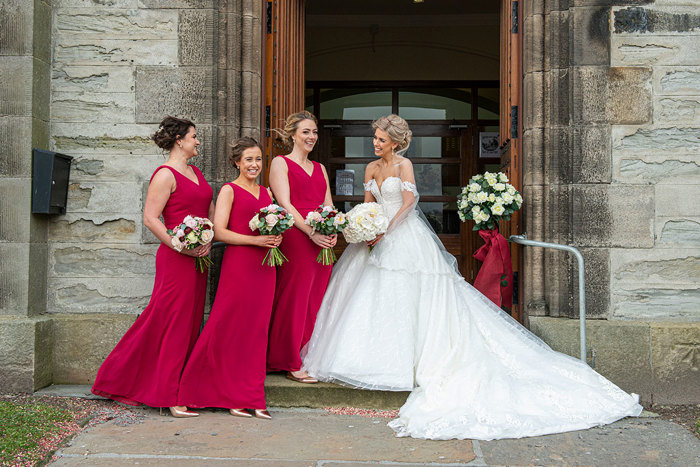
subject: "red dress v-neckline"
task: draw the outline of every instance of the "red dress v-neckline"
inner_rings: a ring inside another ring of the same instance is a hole
[[[316,167],[316,166],[313,161],[308,160],[312,163],[312,170],[310,174],[305,170],[303,166],[287,156],[282,156],[286,159],[294,163],[310,178],[312,178],[314,174]]]
[[[237,184],[233,182],[230,182],[231,185],[234,185],[240,188],[252,196],[257,200],[258,200],[259,202],[262,189],[263,189],[262,186],[258,185],[259,191],[257,196],[256,196],[251,192],[240,185]]]

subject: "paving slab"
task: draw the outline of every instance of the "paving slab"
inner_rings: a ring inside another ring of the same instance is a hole
[[[80,434],[58,453],[61,457],[51,465],[64,466],[180,465],[269,466],[326,466],[341,467],[375,465],[430,466],[537,466],[541,465],[564,466],[574,465],[599,466],[700,466],[700,439],[679,425],[656,418],[645,417],[625,419],[610,425],[574,432],[514,440],[478,441],[434,441],[395,437],[385,418],[350,415],[334,415],[319,409],[270,409],[274,420],[248,419],[233,417],[223,410],[202,410],[200,418],[178,419],[161,414],[155,409],[142,407],[135,410],[144,415],[143,422],[124,426],[111,422],[95,426]]]
[[[426,463],[436,462],[464,464],[475,459],[471,441],[430,441],[407,438],[396,438],[387,426],[388,419],[345,415],[333,415],[321,410],[271,410],[273,420],[250,419],[235,417],[222,410],[202,410],[199,418],[182,419],[158,415],[158,411],[148,408],[141,408],[147,415],[142,423],[120,426],[110,422],[91,428],[74,439],[71,444],[60,451],[62,465],[90,465],[91,461],[107,462],[98,465],[116,465],[120,463],[130,463],[139,458],[155,462],[171,460],[198,462],[212,460],[275,462],[313,461],[314,466],[319,460],[373,462]]]

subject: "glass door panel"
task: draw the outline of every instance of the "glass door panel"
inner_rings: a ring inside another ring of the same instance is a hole
[[[333,89],[320,89],[319,95],[320,107],[318,118],[325,120],[373,120],[392,113],[392,91],[386,90],[359,88],[335,88]]]
[[[407,120],[464,120],[471,119],[471,106],[472,98],[470,89],[466,88],[411,88],[399,91],[398,103],[400,115]]]

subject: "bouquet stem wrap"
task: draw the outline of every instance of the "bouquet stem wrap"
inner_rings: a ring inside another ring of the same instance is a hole
[[[472,256],[483,263],[474,282],[474,287],[498,306],[512,306],[513,286],[513,276],[510,252],[506,239],[500,234],[497,228],[489,230],[479,230],[479,234],[485,242]]]

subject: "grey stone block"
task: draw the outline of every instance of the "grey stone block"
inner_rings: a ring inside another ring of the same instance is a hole
[[[52,29],[51,25],[52,17],[52,9],[51,0],[45,1],[34,1],[34,9],[32,30],[33,36],[32,40],[33,44],[32,52],[34,57],[48,65],[51,63],[52,37]]]
[[[573,239],[576,246],[604,247],[649,248],[654,246],[653,221],[655,212],[653,187],[647,186],[575,185],[572,194],[572,213]]]
[[[49,236],[53,242],[64,242],[133,243],[138,242],[141,223],[141,215],[135,214],[130,215],[110,214],[69,214],[53,220],[49,225]]]
[[[35,317],[42,315],[46,312],[47,291],[47,277],[48,245],[45,243],[32,243],[29,247],[27,282],[27,315]]]
[[[545,17],[541,15],[534,15],[524,17],[523,26],[523,68],[526,73],[537,72],[545,71],[545,55],[544,51],[549,49],[545,45],[544,23]]]
[[[523,158],[522,164],[523,172],[523,183],[526,185],[541,185],[544,180],[544,159],[545,153],[548,149],[545,143],[545,129],[541,128],[535,128],[533,129],[524,131],[522,136],[523,140],[523,153],[528,155]]]
[[[71,182],[114,182],[137,183],[147,183],[155,169],[167,160],[166,155],[160,154],[133,156],[123,155],[116,156],[89,154],[76,155],[72,163],[70,178]],[[142,199],[146,198],[144,192]]]
[[[700,128],[684,127],[650,128],[644,127],[617,127],[612,130],[613,138],[613,151],[620,153],[639,153],[650,152],[658,155],[660,150],[669,153],[693,153],[700,150]]]
[[[574,128],[573,133],[572,170],[574,183],[610,183],[612,179],[611,130],[608,125],[599,125]]]
[[[71,315],[57,316],[54,322],[54,341],[53,380],[54,384],[92,384],[99,368],[102,363],[135,320],[136,316],[132,315],[95,314],[82,316]]]
[[[594,354],[593,368],[598,372],[626,391],[638,393],[643,400],[649,402],[654,393],[654,401],[663,394],[655,393],[652,381],[652,370],[649,358],[651,345],[650,328],[648,323],[643,323],[597,320],[589,320],[586,326],[587,339],[586,346],[589,358]],[[531,317],[530,322],[530,329],[554,349],[577,358],[579,357],[579,329],[578,320],[561,318]]]
[[[56,151],[63,152],[76,156],[87,154],[91,156],[100,155],[145,155],[152,156],[162,152],[151,140],[151,135],[157,130],[157,125],[166,114],[162,114],[155,122],[146,125],[97,123],[89,125],[77,123],[52,122],[51,129],[52,143]]]
[[[33,378],[35,330],[32,320],[1,318],[0,323],[0,390],[4,393],[31,392],[35,389]]]
[[[83,212],[100,213],[140,214],[142,202],[141,195],[141,182],[82,182],[72,184],[69,191],[68,208],[71,213],[79,213]]]
[[[545,86],[546,94],[545,99],[548,111],[545,116],[545,126],[566,126],[570,124],[572,118],[571,113],[571,91],[570,86],[571,74],[569,69],[555,69],[548,72],[548,77]]]
[[[129,66],[73,66],[61,64],[55,64],[52,70],[52,89],[54,93],[69,92],[92,93],[131,93],[135,90],[134,83],[135,67]]]
[[[138,67],[136,74],[136,121],[141,123],[154,122],[160,122],[165,115],[183,116],[190,119],[198,125],[212,122],[213,91],[212,86],[212,72],[210,68],[204,67],[171,68],[157,67]]]
[[[242,72],[241,89],[242,94],[241,99],[241,117],[240,126],[243,128],[249,128],[259,131],[261,127],[260,115],[261,101],[262,97],[261,92],[261,83],[260,76],[254,73]]]
[[[650,121],[652,116],[651,81],[651,70],[647,68],[635,67],[584,67],[575,69],[573,80],[573,116],[576,123],[642,124]]]
[[[243,16],[241,19],[241,32],[240,36],[241,58],[241,71],[253,73],[260,75],[262,66],[262,27],[259,19],[251,16]]]
[[[31,179],[27,178],[7,178],[0,181],[0,242],[25,242],[29,239],[30,231],[31,193]]]
[[[545,79],[549,77],[546,73],[536,72],[524,74],[523,83],[524,110],[523,115],[523,131],[544,126],[544,111],[545,85]]]
[[[236,92],[237,89],[240,84],[240,72],[232,70],[224,70],[220,69],[218,72],[218,81],[217,106],[217,126],[220,127],[223,125],[230,126],[239,124],[239,109],[240,103],[237,97],[241,94]]]
[[[79,37],[84,40],[105,40],[109,39],[120,40],[173,40],[177,39],[178,19],[178,11],[162,9],[155,10],[141,9],[102,8],[98,9],[87,8],[73,9],[57,9],[54,19],[55,34],[59,37]]]
[[[32,103],[32,116],[41,120],[48,121],[50,117],[50,65],[46,62],[34,58],[33,63]]]
[[[4,177],[22,177],[27,178],[31,177],[32,162],[31,157],[32,139],[32,122],[30,117],[0,117],[0,139],[3,143],[0,153],[0,174]]]
[[[545,54],[545,64],[548,69],[562,69],[570,67],[571,57],[571,31],[570,18],[572,14],[568,9],[563,11],[552,11],[549,15],[549,33],[545,38],[546,45],[545,50],[550,52]]]
[[[135,113],[135,97],[133,93],[83,92],[54,92],[51,99],[52,119],[64,122],[75,122],[94,123],[98,122],[109,123],[133,123]]]
[[[655,34],[637,36],[614,34],[611,41],[611,59],[610,63],[614,66],[697,66],[697,36],[692,34],[675,35]]]
[[[572,65],[576,66],[591,65],[610,65],[610,27],[609,23],[610,9],[606,7],[594,7],[592,8],[574,8],[571,13],[572,33]]]
[[[693,67],[654,67],[654,91],[655,95],[686,95],[697,96],[700,92],[700,70]]]
[[[655,185],[655,194],[656,205],[655,214],[658,216],[678,217],[689,216],[700,216],[700,203],[695,202],[700,194],[700,184],[694,185]]]
[[[666,97],[655,101],[654,106],[654,117],[655,121],[661,121],[667,124],[674,123],[681,125],[696,126],[700,123],[700,97]]]
[[[545,165],[544,180],[550,184],[572,183],[573,179],[573,170],[574,160],[577,156],[575,150],[572,146],[572,128],[569,126],[558,126],[545,129]]]
[[[625,155],[617,158],[615,179],[624,183],[637,184],[643,183],[652,184],[691,184],[698,180],[700,173],[700,157],[680,155],[676,157],[664,156],[647,156],[641,155],[636,157],[632,155]]]
[[[0,6],[0,56],[15,55],[31,55],[33,46],[32,35],[34,7],[33,2],[28,2],[21,0],[4,0]]]
[[[655,401],[666,403],[677,403],[681,404],[700,403],[700,365],[698,357],[700,350],[700,323],[651,323],[651,358],[654,381],[654,391]]]
[[[192,10],[188,9],[179,11],[178,39],[179,43],[179,57],[181,65],[210,65],[214,63],[214,57],[215,53],[214,44],[214,38],[215,10]]]
[[[155,275],[155,255],[158,245],[130,245],[116,244],[110,245],[52,244],[51,251],[49,269],[51,277],[126,277],[147,276],[149,280]]]
[[[111,39],[83,39],[76,35],[56,35],[54,39],[54,63],[67,64],[74,66],[96,66],[117,64],[139,66],[147,66],[160,65],[164,66],[177,64],[177,46],[175,40],[151,39],[132,40],[122,39],[117,40]]]
[[[141,313],[149,301],[152,291],[154,278],[141,275],[130,277],[91,277],[65,278],[53,277],[49,279],[47,310],[52,314],[71,313],[119,313],[136,314]]]
[[[209,8],[207,9],[213,8],[215,4],[215,0],[169,0],[166,4],[161,0],[138,0],[138,6],[141,8],[153,8],[157,9],[172,8],[178,9],[187,8],[198,9]]]
[[[29,56],[24,56],[20,57],[3,57],[0,67],[0,116],[32,116],[32,110],[33,58]]]
[[[634,33],[686,33],[700,28],[700,15],[692,14],[692,9],[686,9],[681,7],[675,11],[661,10],[649,8],[635,7],[629,7],[627,8],[618,9],[613,12],[614,22],[613,34]]]
[[[657,231],[657,242],[656,247],[667,247],[672,248],[684,246],[695,246],[700,245],[700,218],[689,219],[685,218],[664,218],[656,217]]]

